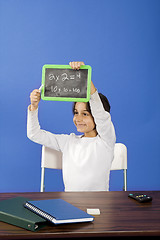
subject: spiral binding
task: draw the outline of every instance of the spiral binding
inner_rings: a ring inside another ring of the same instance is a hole
[[[25,203],[25,206],[39,215],[50,221],[53,221],[54,223],[55,218],[44,212],[39,209],[28,203]]]

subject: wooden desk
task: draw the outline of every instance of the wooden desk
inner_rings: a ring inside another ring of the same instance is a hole
[[[153,197],[153,201],[149,203],[142,204],[135,201],[129,198],[128,197],[129,192],[95,192],[73,193],[65,192],[43,193],[0,193],[0,200],[19,196],[26,197],[30,198],[34,200],[57,198],[63,199],[85,211],[88,208],[99,208],[101,212],[100,216],[96,216],[94,222],[90,223],[86,223],[66,224],[57,226],[53,225],[47,226],[37,232],[33,232],[1,222],[0,223],[0,239],[28,239],[67,238],[87,238],[91,237],[91,239],[103,237],[109,237],[154,236],[160,236],[160,192],[153,191],[155,192],[144,192]]]

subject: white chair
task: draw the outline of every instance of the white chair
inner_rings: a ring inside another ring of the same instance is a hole
[[[45,175],[45,168],[56,169],[62,169],[62,153],[52,149],[42,146],[42,150],[41,169],[41,186],[40,191],[43,192],[45,191],[44,179]],[[124,183],[123,190],[126,191],[127,191],[127,149],[125,145],[121,143],[116,143],[115,145],[114,154],[114,158],[112,163],[111,170],[123,170],[124,172]]]
[[[114,152],[114,158],[112,162],[111,169],[112,170],[123,170],[123,191],[127,191],[127,148],[124,144],[120,143],[116,143],[115,145]]]

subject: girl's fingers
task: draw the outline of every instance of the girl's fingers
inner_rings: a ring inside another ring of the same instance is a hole
[[[74,69],[74,62],[71,62],[69,63],[72,69]]]
[[[79,67],[80,69],[81,64],[79,61],[77,65],[79,70]]]
[[[40,91],[37,89],[36,89],[32,91],[30,95],[31,102],[39,102],[41,97],[40,95]]]
[[[34,91],[33,89],[33,93],[40,94],[40,90],[39,89],[35,89]]]
[[[72,68],[73,69],[78,69],[82,66],[80,65],[84,65],[84,62],[70,62],[69,64]]]
[[[75,62],[75,69],[78,69],[78,62]]]
[[[31,98],[35,101],[39,99],[39,97],[38,96],[34,96]]]

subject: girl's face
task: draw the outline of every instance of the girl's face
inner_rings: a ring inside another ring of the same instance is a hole
[[[93,118],[91,114],[87,111],[86,107],[86,103],[81,102],[77,102],[75,105],[73,121],[76,127],[77,127],[77,131],[80,132],[84,133],[84,136],[87,137],[95,137],[97,134],[97,132],[95,128],[95,123]]]

